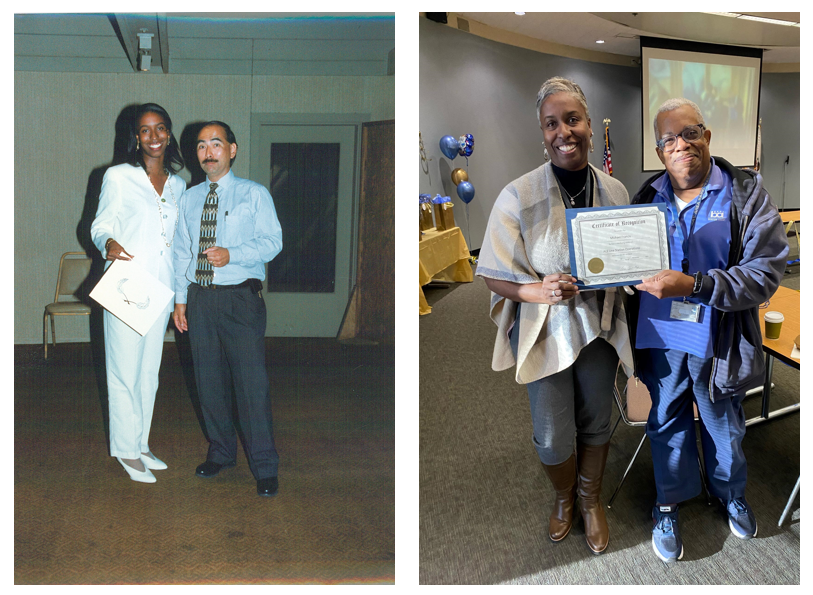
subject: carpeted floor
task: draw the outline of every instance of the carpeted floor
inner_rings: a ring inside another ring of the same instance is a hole
[[[794,501],[792,513],[781,528],[776,524],[800,472],[800,417],[796,414],[749,428],[743,445],[748,461],[749,481],[746,495],[758,518],[758,538],[744,542],[731,535],[721,508],[707,505],[702,496],[681,505],[680,526],[686,551],[682,562],[668,568],[652,553],[649,514],[655,497],[651,455],[646,444],[607,517],[611,535],[608,551],[596,557],[587,548],[580,518],[566,539],[556,545],[547,538],[547,521],[554,493],[531,444],[532,428],[526,390],[514,381],[513,370],[497,373],[490,369],[496,328],[488,317],[489,292],[480,277],[470,284],[454,284],[448,289],[424,289],[433,312],[420,318],[420,583],[429,584],[798,584],[800,579],[800,541],[799,498]],[[612,439],[603,488],[603,500],[606,505],[639,443],[643,430],[621,424]],[[799,401],[799,371],[777,362],[774,371],[773,409]],[[799,266],[795,266],[782,284],[799,290]],[[759,414],[760,397],[746,400],[747,418]]]
[[[194,383],[188,383],[191,363],[177,344],[166,342],[150,442],[153,452],[167,463],[170,469],[156,472],[157,484],[134,483],[108,451],[105,405],[90,344],[59,344],[43,362],[41,345],[15,347],[15,449],[14,568],[16,584],[360,583],[393,583],[395,570],[394,465],[394,346],[343,345],[331,339],[267,339],[275,436],[280,454],[280,492],[275,498],[260,498],[241,448],[236,467],[208,480],[194,476],[195,467],[205,460],[207,445],[196,415]]]

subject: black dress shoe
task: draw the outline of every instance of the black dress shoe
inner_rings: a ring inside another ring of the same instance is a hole
[[[276,495],[278,491],[278,476],[257,480],[257,491],[258,495],[268,497]]]
[[[196,468],[196,475],[200,477],[214,477],[223,469],[233,467],[237,464],[233,461],[228,463],[220,464],[208,460]]]

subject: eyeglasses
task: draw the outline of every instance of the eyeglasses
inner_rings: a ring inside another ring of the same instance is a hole
[[[677,145],[677,138],[681,137],[688,143],[693,143],[699,140],[703,136],[703,131],[707,128],[702,124],[696,124],[698,125],[687,126],[679,135],[667,135],[658,140],[656,144],[659,149],[665,153],[669,153],[674,151]]]

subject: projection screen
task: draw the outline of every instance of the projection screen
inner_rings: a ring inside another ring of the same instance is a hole
[[[762,50],[758,49],[690,43],[659,38],[641,37],[643,140],[643,167],[645,171],[662,170],[663,166],[656,153],[653,120],[661,104],[669,98],[684,97],[693,101],[700,107],[707,127],[712,131],[711,154],[723,157],[737,167],[754,166],[755,160],[761,74]]]

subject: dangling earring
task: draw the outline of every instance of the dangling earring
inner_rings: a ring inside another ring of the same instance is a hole
[[[170,144],[171,138],[172,137],[168,138],[167,142],[167,146],[171,145]]]
[[[140,141],[141,140],[137,139],[137,151],[140,150]]]
[[[543,152],[544,158],[546,162],[550,160],[549,155],[547,149],[547,148],[545,145]]]
[[[594,152],[594,147],[593,142],[591,137],[590,142],[589,149],[591,153]]]

